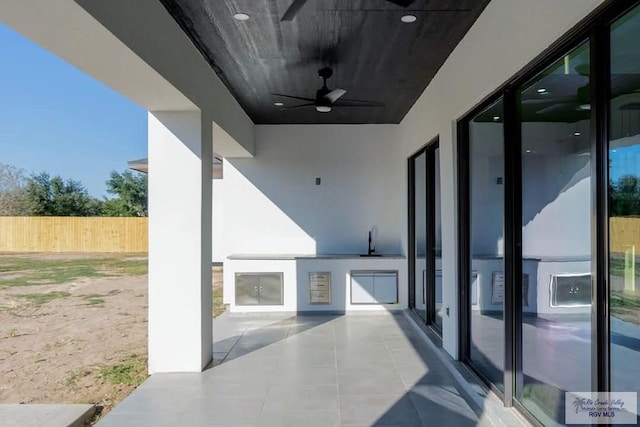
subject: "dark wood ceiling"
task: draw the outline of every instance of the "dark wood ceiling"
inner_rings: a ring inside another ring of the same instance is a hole
[[[384,0],[309,0],[292,21],[280,21],[293,0],[160,0],[185,31],[255,124],[370,123],[399,123],[425,89],[440,67],[480,14],[490,0],[417,0],[406,9]],[[335,72],[327,87],[347,89],[344,98],[375,101],[385,106],[335,108],[329,113],[318,113],[313,106],[287,110],[274,106],[274,102],[284,102],[287,107],[305,102],[271,95],[277,93],[312,98],[323,83],[317,73],[324,66],[331,66]],[[419,19],[411,24],[402,23],[400,17],[406,14],[413,14]],[[250,20],[240,22],[232,17],[237,13],[247,13]]]

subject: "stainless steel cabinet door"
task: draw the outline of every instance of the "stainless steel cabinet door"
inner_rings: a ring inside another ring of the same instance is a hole
[[[376,302],[384,304],[397,303],[397,273],[376,273],[374,276],[374,297]]]
[[[259,305],[283,305],[283,284],[282,275],[278,272],[273,274],[261,274],[259,280]]]
[[[235,277],[235,301],[236,305],[259,305],[259,275],[245,274],[238,273]]]
[[[351,304],[371,304],[376,303],[374,295],[374,276],[371,274],[354,274],[351,278]]]

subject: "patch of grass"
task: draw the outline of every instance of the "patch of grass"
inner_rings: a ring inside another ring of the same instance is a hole
[[[16,299],[17,298],[23,299],[28,301],[34,305],[41,305],[49,302],[53,300],[58,298],[62,298],[70,296],[70,293],[62,291],[52,291],[50,292],[44,293],[24,294],[16,295]]]
[[[223,302],[223,293],[222,276],[223,272],[221,268],[215,266],[212,270],[212,315],[214,318],[220,315],[225,312],[226,308]]]
[[[611,275],[619,277],[625,277],[625,261],[624,257],[618,256],[614,256],[612,255],[609,260],[609,266]],[[635,275],[636,278],[640,278],[640,267],[636,262]]]
[[[85,295],[81,297],[87,302],[87,305],[102,305],[105,301],[102,294],[89,294],[91,295]]]
[[[115,365],[103,367],[100,370],[99,377],[114,384],[119,384],[137,387],[147,378],[146,358],[143,356],[133,355],[128,358]]]
[[[87,305],[100,305],[104,304],[105,300],[104,298],[110,296],[116,295],[121,291],[114,289],[105,294],[95,294],[81,295],[80,297],[87,302]]]
[[[640,296],[632,294],[626,293],[616,292],[612,292],[610,301],[611,307],[621,307],[633,309],[634,308],[640,308]]]
[[[218,316],[224,312],[226,308],[222,301],[223,299],[223,293],[222,288],[214,288],[213,293],[213,316],[214,318]]]
[[[91,267],[87,266],[81,266],[79,267],[55,268],[33,272],[27,272],[23,275],[8,279],[0,279],[0,287],[12,287],[51,284],[61,284],[70,282],[82,277],[101,277],[107,275],[97,271]]]
[[[80,369],[76,369],[71,372],[71,373],[64,381],[65,386],[70,387],[75,387],[77,384],[78,379],[91,375],[91,370],[84,368]]]
[[[54,259],[43,259],[2,256],[0,260],[0,273],[9,273],[15,277],[4,279],[0,278],[0,288],[5,287],[68,283],[83,277],[102,277],[114,275],[127,275],[132,276],[148,274],[147,260],[143,258],[128,259],[124,258],[105,258],[101,257],[66,260]]]
[[[131,259],[127,260],[117,260],[113,262],[108,264],[107,268],[112,272],[120,275],[135,276],[144,275],[148,273],[148,261],[145,259]]]
[[[611,313],[614,316],[625,321],[636,324],[640,324],[640,295],[626,292],[612,292],[610,301]]]

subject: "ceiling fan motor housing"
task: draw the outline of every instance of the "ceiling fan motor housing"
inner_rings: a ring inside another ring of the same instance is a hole
[[[325,96],[330,93],[330,91],[327,87],[325,84],[323,87],[316,91],[316,104],[319,105],[327,106],[331,106],[332,102],[330,102],[332,101]]]

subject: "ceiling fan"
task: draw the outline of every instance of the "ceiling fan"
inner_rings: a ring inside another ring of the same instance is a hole
[[[283,94],[273,93],[271,95],[300,100],[307,101],[309,103],[280,108],[284,110],[312,106],[319,112],[326,113],[331,112],[333,107],[381,107],[385,104],[371,101],[346,99],[341,98],[347,91],[344,89],[336,88],[331,90],[327,86],[327,81],[333,74],[333,70],[329,67],[324,67],[318,71],[318,75],[323,79],[323,86],[316,91],[316,98],[310,98]]]
[[[293,1],[281,19],[281,21],[292,21],[302,7],[306,4],[307,0],[293,0]],[[412,4],[416,0],[384,0],[397,5],[406,8]]]
[[[546,98],[548,92],[542,88],[537,91],[542,98],[531,98],[523,100],[523,104],[536,105],[535,114],[552,114],[570,111],[581,112],[587,112],[591,109],[590,98],[590,85],[588,81],[584,85],[577,87],[575,93],[572,95],[561,97],[554,97]],[[578,75],[585,77],[589,76],[589,64],[581,64],[574,67],[574,69]]]

